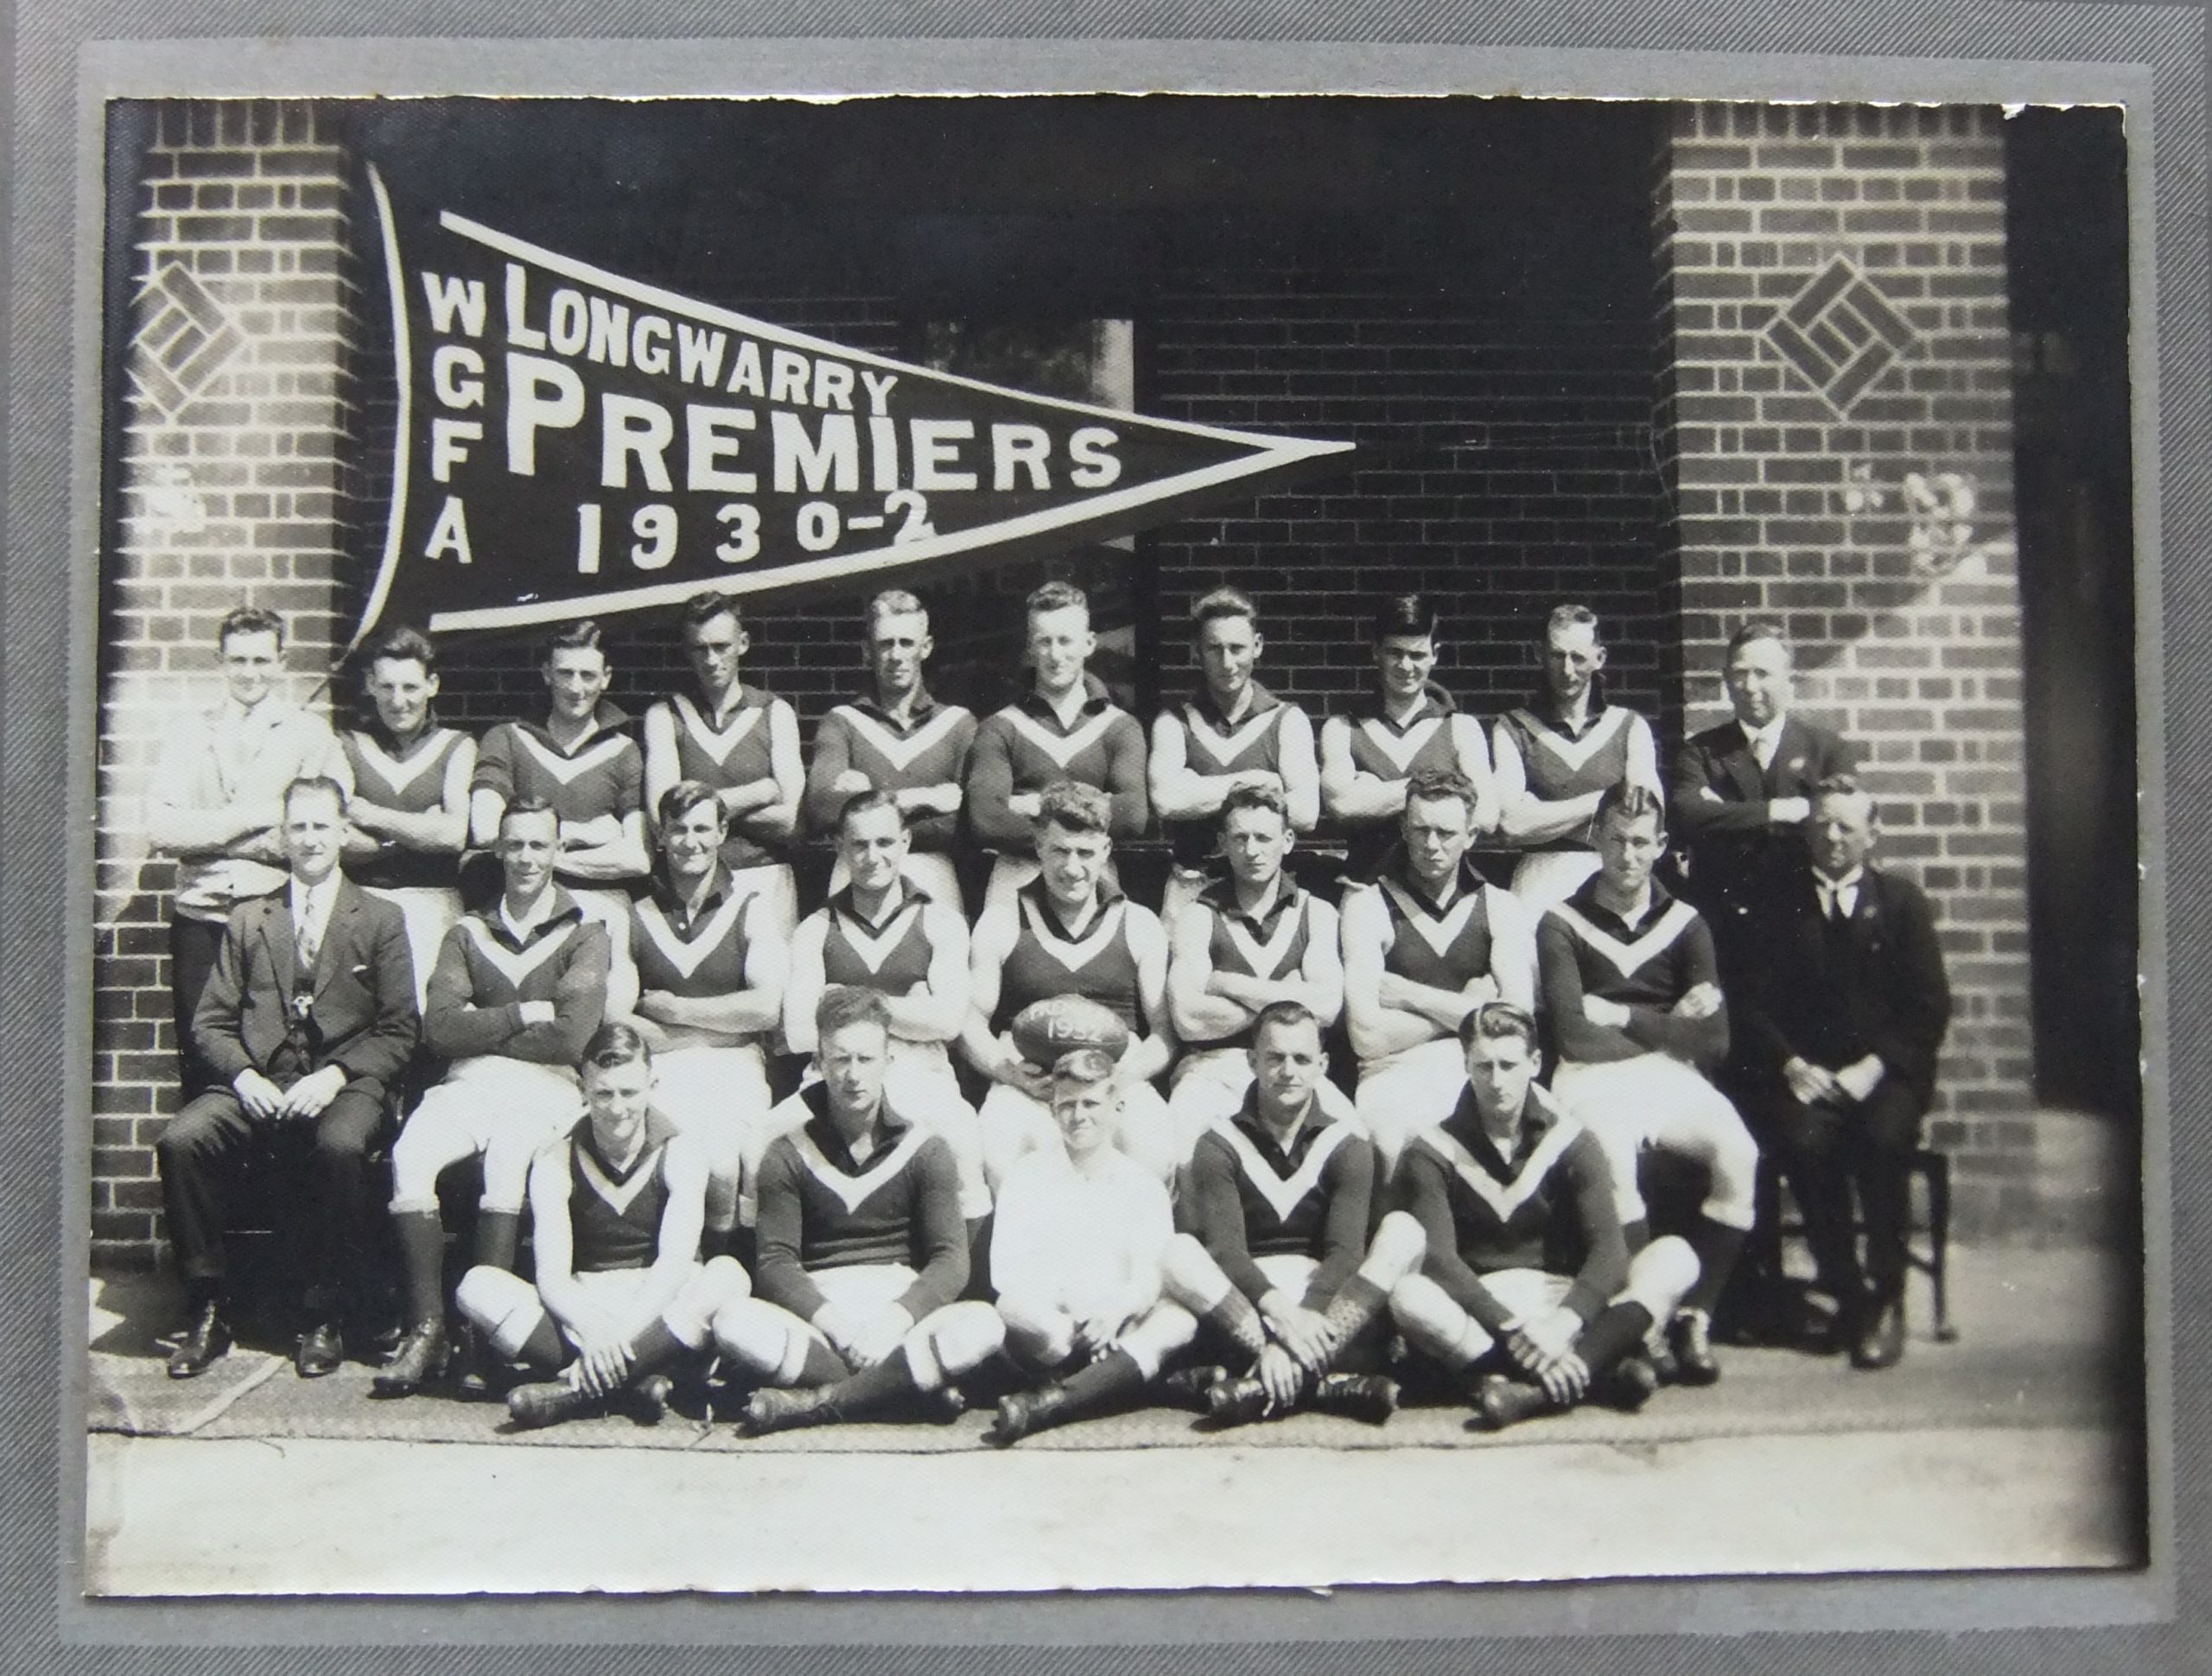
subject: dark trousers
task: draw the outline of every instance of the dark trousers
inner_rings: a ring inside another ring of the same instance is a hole
[[[192,1022],[202,993],[215,967],[226,929],[223,924],[176,916],[170,920],[168,936],[180,1085],[187,1100],[219,1083],[200,1057],[194,1041]]]
[[[1919,1146],[1923,1105],[1916,1091],[1891,1077],[1879,1083],[1866,1102],[1848,1108],[1805,1105],[1782,1093],[1772,1095],[1765,1107],[1769,1139],[1799,1207],[1821,1284],[1848,1301],[1869,1286],[1885,1301],[1902,1295],[1906,1279],[1911,1161]],[[1852,1189],[1855,1184],[1866,1235],[1866,1256],[1863,1270],[1853,1239]]]
[[[268,1158],[278,1171],[271,1200],[279,1238],[302,1303],[318,1315],[332,1307],[340,1291],[354,1282],[368,1244],[377,1197],[367,1160],[385,1120],[382,1090],[348,1086],[315,1118],[253,1119],[227,1088],[200,1094],[165,1126],[156,1145],[170,1241],[187,1286],[201,1297],[220,1292],[225,1273],[224,1235],[228,1226],[231,1197],[245,1164],[257,1152]]]

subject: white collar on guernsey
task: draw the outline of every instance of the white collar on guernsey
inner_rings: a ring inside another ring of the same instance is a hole
[[[1681,936],[1696,917],[1695,911],[1677,899],[1669,900],[1664,908],[1632,942],[1624,942],[1593,923],[1571,899],[1555,905],[1550,911],[1568,926],[1580,942],[1606,960],[1624,980]]]
[[[550,882],[527,906],[519,920],[511,912],[508,897],[504,892],[499,900],[496,911],[499,917],[518,944],[527,943],[531,936],[551,915],[556,906],[555,891]]]
[[[1417,1141],[1435,1150],[1472,1194],[1484,1202],[1502,1222],[1509,1220],[1538,1190],[1561,1153],[1583,1131],[1579,1121],[1563,1113],[1554,1119],[1510,1181],[1501,1181],[1478,1161],[1462,1141],[1441,1127],[1433,1127],[1421,1133]]]
[[[1269,1203],[1279,1222],[1287,1220],[1300,1203],[1316,1187],[1332,1154],[1356,1135],[1353,1124],[1324,1120],[1302,1159],[1287,1178],[1279,1175],[1232,1117],[1215,1120],[1212,1130],[1232,1149],[1253,1189]]]

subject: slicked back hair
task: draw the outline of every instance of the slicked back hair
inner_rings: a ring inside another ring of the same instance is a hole
[[[1535,1024],[1532,1014],[1515,1003],[1495,1000],[1483,1003],[1465,1015],[1458,1032],[1463,1049],[1471,1047],[1477,1039],[1501,1039],[1516,1036],[1523,1042],[1533,1057],[1538,1051]]]
[[[439,656],[435,644],[425,633],[408,624],[394,626],[378,636],[370,647],[363,668],[372,672],[375,663],[384,661],[413,661],[420,664],[427,676],[435,676],[439,671]]]
[[[1097,1047],[1081,1047],[1071,1051],[1060,1057],[1052,1068],[1051,1079],[1055,1089],[1064,1086],[1090,1086],[1111,1082],[1117,1065],[1112,1057]]]
[[[1748,619],[1738,627],[1728,640],[1723,659],[1724,669],[1743,646],[1759,641],[1771,641],[1780,645],[1794,667],[1795,657],[1794,646],[1782,624],[1772,619],[1756,618]]]
[[[1434,605],[1425,596],[1416,592],[1388,596],[1377,605],[1370,623],[1371,638],[1377,643],[1389,638],[1435,638],[1440,619]]]
[[[1591,822],[1591,831],[1596,832],[1609,818],[1618,817],[1626,823],[1648,816],[1654,820],[1656,830],[1662,837],[1667,831],[1665,800],[1650,786],[1623,778],[1603,790]]]
[[[1234,587],[1224,586],[1209,591],[1196,601],[1190,612],[1194,634],[1202,632],[1206,623],[1223,618],[1238,618],[1246,620],[1256,632],[1259,625],[1259,609],[1248,594]]]
[[[1456,768],[1427,767],[1414,771],[1407,782],[1405,804],[1449,798],[1460,802],[1471,822],[1479,803],[1479,795],[1468,778]]]
[[[1878,802],[1854,773],[1837,772],[1823,777],[1813,788],[1810,797],[1815,805],[1825,797],[1856,797],[1864,798],[1867,804],[1870,821],[1878,824],[1880,815]]]
[[[1088,618],[1090,608],[1088,596],[1081,588],[1065,581],[1054,580],[1041,584],[1028,595],[1026,603],[1026,616],[1032,619],[1045,613],[1070,608],[1081,608]]]
[[[866,616],[868,629],[871,635],[880,620],[889,617],[918,615],[924,619],[924,632],[928,632],[929,613],[920,600],[912,593],[902,589],[886,589],[876,594],[869,601]]]
[[[825,1043],[834,1032],[858,1024],[873,1025],[889,1035],[891,1019],[884,995],[872,988],[853,985],[834,984],[825,988],[817,1006],[816,1022],[818,1042]]]
[[[226,613],[219,625],[217,639],[219,649],[235,635],[264,633],[275,635],[280,653],[284,645],[286,638],[283,619],[275,612],[249,605],[240,605]]]
[[[685,600],[680,614],[680,631],[688,632],[722,616],[728,615],[742,630],[743,619],[736,597],[709,587],[695,594]]]
[[[587,1041],[578,1059],[579,1072],[593,1067],[610,1069],[629,1063],[652,1063],[652,1053],[649,1041],[633,1025],[620,1019],[604,1022]]]
[[[910,822],[894,790],[887,787],[872,787],[853,794],[842,804],[838,813],[837,829],[841,836],[856,817],[880,809],[888,809],[897,817],[901,829],[910,829]]]
[[[1603,644],[1597,615],[1586,605],[1571,601],[1554,607],[1548,616],[1544,635],[1547,644],[1552,634],[1579,626],[1586,626],[1591,629],[1593,639],[1599,644]]]
[[[662,795],[657,806],[658,822],[664,832],[695,809],[711,803],[716,809],[720,824],[726,828],[728,824],[727,814],[715,789],[700,781],[686,779],[670,786]]]
[[[594,619],[585,619],[569,624],[557,630],[547,638],[543,649],[543,661],[550,663],[555,653],[565,651],[591,650],[599,651],[605,657],[601,628]]]
[[[297,777],[288,784],[283,796],[283,807],[288,816],[294,799],[303,795],[327,795],[334,800],[338,812],[342,819],[350,805],[346,788],[336,779],[327,775],[318,774]]]

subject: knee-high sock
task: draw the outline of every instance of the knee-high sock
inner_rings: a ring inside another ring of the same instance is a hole
[[[1064,1382],[1071,1413],[1092,1413],[1141,1388],[1146,1381],[1141,1366],[1127,1352],[1117,1349],[1078,1371]]]
[[[1348,1279],[1332,1298],[1323,1315],[1329,1331],[1332,1356],[1340,1353],[1380,1312],[1387,1301],[1387,1292],[1357,1272]]]
[[[1682,1308],[1712,1312],[1722,1292],[1745,1242],[1747,1232],[1702,1216],[1687,1237],[1700,1262],[1699,1279],[1683,1299]]]
[[[1574,1349],[1594,1377],[1642,1345],[1652,1324],[1650,1311],[1643,1305],[1630,1302],[1611,1305],[1588,1324],[1575,1342]]]
[[[560,1367],[563,1355],[563,1346],[560,1331],[549,1314],[540,1317],[522,1345],[515,1359],[534,1368],[550,1372]]]
[[[1649,1243],[1650,1236],[1648,1218],[1638,1218],[1624,1224],[1624,1237],[1628,1251],[1631,1256],[1639,1252]]]
[[[400,1248],[406,1287],[407,1324],[410,1329],[440,1324],[444,1316],[443,1283],[444,1236],[440,1218],[435,1210],[396,1211],[391,1219]]]
[[[852,1418],[874,1412],[919,1390],[904,1349],[896,1350],[876,1363],[820,1388],[818,1404],[830,1416]]]
[[[629,1346],[632,1380],[636,1380],[680,1360],[689,1349],[671,1333],[664,1321],[656,1317],[631,1340]]]
[[[1231,1286],[1219,1301],[1205,1312],[1203,1319],[1230,1342],[1249,1362],[1256,1361],[1267,1343],[1266,1328],[1254,1304],[1241,1292]]]
[[[516,1267],[520,1212],[480,1207],[476,1230],[474,1262],[512,1273]]]

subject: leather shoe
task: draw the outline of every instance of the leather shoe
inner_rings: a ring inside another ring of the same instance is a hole
[[[512,1422],[519,1429],[533,1429],[550,1425],[589,1413],[601,1406],[601,1400],[562,1380],[519,1385],[507,1393],[506,1404]]]
[[[1472,1393],[1476,1423],[1482,1430],[1499,1431],[1532,1418],[1557,1412],[1559,1406],[1541,1387],[1493,1373],[1481,1375]]]
[[[307,1379],[322,1378],[338,1370],[345,1360],[343,1339],[337,1324],[324,1320],[300,1336],[295,1355],[296,1368],[300,1377]]]
[[[1383,1425],[1396,1412],[1400,1393],[1397,1382],[1383,1375],[1328,1372],[1317,1381],[1312,1400],[1315,1408],[1376,1425]]]
[[[449,1348],[442,1324],[434,1323],[410,1327],[392,1357],[372,1378],[372,1393],[378,1398],[397,1398],[410,1395],[443,1373]]]
[[[787,1429],[830,1423],[842,1418],[834,1404],[825,1400],[823,1390],[817,1388],[764,1387],[754,1391],[746,1401],[741,1422],[747,1435],[757,1437]]]
[[[626,1406],[632,1419],[640,1425],[658,1425],[667,1413],[674,1391],[674,1379],[664,1373],[649,1373],[635,1380],[626,1390]]]
[[[196,1377],[229,1350],[233,1342],[232,1332],[218,1304],[211,1301],[201,1305],[167,1362],[167,1376],[176,1381]]]
[[[1205,1393],[1209,1415],[1216,1424],[1225,1427],[1252,1424],[1267,1417],[1271,1404],[1266,1388],[1257,1378],[1247,1376],[1239,1378],[1223,1379],[1212,1383]]]
[[[998,1446],[1011,1445],[1033,1432],[1057,1424],[1066,1417],[1071,1404],[1065,1387],[1054,1381],[1031,1391],[1010,1393],[1000,1400],[993,1423],[984,1434],[985,1441]]]
[[[1721,1372],[1712,1349],[1710,1317],[1702,1310],[1684,1310],[1678,1312],[1669,1324],[1668,1339],[1679,1382],[1691,1386],[1710,1386],[1719,1381]]]
[[[1657,1389],[1661,1379],[1649,1359],[1638,1354],[1626,1356],[1597,1378],[1591,1394],[1605,1406],[1624,1413],[1635,1413],[1643,1408]]]
[[[1163,1375],[1155,1382],[1155,1391],[1170,1404],[1204,1413],[1211,1413],[1211,1394],[1213,1387],[1230,1377],[1224,1367],[1210,1363],[1181,1368]]]
[[[1897,1365],[1904,1353],[1906,1331],[1903,1298],[1891,1298],[1880,1300],[1851,1352],[1853,1367],[1877,1371]]]

